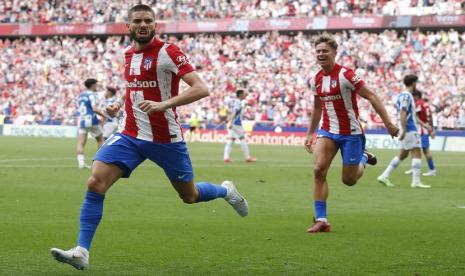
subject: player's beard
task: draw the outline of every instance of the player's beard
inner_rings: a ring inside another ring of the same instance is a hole
[[[137,36],[137,32],[135,31],[131,31],[130,34],[131,38],[135,41],[139,43],[143,44],[147,43],[151,41],[155,35],[155,30],[151,30],[148,35],[147,37],[141,38]]]

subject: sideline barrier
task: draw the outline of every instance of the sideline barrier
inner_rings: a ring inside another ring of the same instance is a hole
[[[51,137],[76,138],[78,130],[76,126],[28,125],[15,125],[7,124],[5,125],[0,125],[0,135],[9,136],[30,136]],[[263,131],[254,131],[247,135],[247,142],[251,144],[270,145],[303,146],[306,136],[306,132],[285,132]],[[454,135],[447,132],[443,135],[439,134],[435,139],[430,139],[430,149],[434,151],[458,151],[465,152],[465,132],[458,132],[460,135]],[[366,147],[369,149],[399,149],[400,143],[398,139],[392,139],[388,134],[366,134]],[[228,138],[227,130],[213,130],[200,130],[198,135],[193,135],[194,141],[201,142],[225,143]],[[188,131],[184,130],[185,138]]]
[[[77,138],[77,130],[78,130],[76,126],[65,126],[43,125],[15,125],[7,124],[3,126],[3,136],[29,136],[50,137]]]

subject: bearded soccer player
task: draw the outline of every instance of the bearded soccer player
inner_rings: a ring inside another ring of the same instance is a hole
[[[102,217],[103,205],[106,191],[121,177],[129,177],[132,171],[147,158],[162,168],[176,191],[184,202],[190,204],[223,198],[243,217],[248,214],[247,201],[240,195],[231,181],[225,181],[220,185],[204,182],[195,182],[190,157],[183,138],[180,125],[177,120],[176,107],[194,102],[209,95],[206,85],[198,75],[186,56],[177,46],[163,42],[155,37],[156,24],[154,11],[148,6],[140,4],[132,7],[128,13],[128,28],[134,43],[124,50],[125,64],[126,93],[124,99],[124,110],[121,133],[117,133],[105,142],[95,156],[91,175],[87,182],[88,189],[80,212],[80,226],[77,246],[67,251],[56,248],[51,248],[51,254],[57,261],[70,264],[77,269],[87,269],[89,264],[89,251],[92,239]],[[109,115],[114,116],[123,105],[123,98],[106,109]],[[178,96],[179,83],[181,79],[190,86]]]
[[[424,176],[436,176],[437,172],[434,163],[430,149],[430,143],[429,138],[435,139],[435,135],[431,111],[429,106],[426,101],[423,101],[422,94],[419,90],[415,90],[412,94],[415,101],[416,110],[417,116],[418,121],[420,125],[419,129],[421,140],[421,145],[423,153],[427,161],[429,171],[422,174]],[[412,174],[412,170],[409,170],[404,173],[408,174]]]
[[[359,113],[357,103],[357,95],[367,99],[380,116],[390,135],[394,137],[398,135],[399,129],[392,123],[382,102],[352,70],[336,63],[335,59],[338,45],[332,36],[324,34],[317,38],[314,44],[316,51],[317,62],[322,69],[310,80],[310,85],[314,93],[314,108],[311,114],[309,130],[305,145],[307,152],[313,153],[314,165],[314,202],[315,214],[314,225],[306,231],[310,233],[329,232],[331,228],[326,215],[328,192],[328,184],[326,178],[331,162],[340,149],[343,160],[342,182],[349,186],[353,186],[363,174],[366,163],[375,165],[377,161],[375,156],[365,150],[365,135],[359,119]],[[319,128],[315,139],[314,134],[319,124]]]

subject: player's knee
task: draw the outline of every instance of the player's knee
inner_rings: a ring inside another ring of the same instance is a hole
[[[184,203],[188,204],[192,204],[197,203],[197,196],[187,195],[182,195],[184,196],[180,196]]]
[[[99,193],[105,193],[105,184],[104,180],[100,178],[93,175],[91,175],[87,181],[87,187],[89,191]]]
[[[343,178],[342,176],[342,181],[345,185],[350,186],[352,186],[356,184],[357,182],[357,178],[356,178],[352,176],[344,176]]]
[[[313,169],[315,178],[324,178],[326,174],[327,168],[324,167],[317,164],[316,164]]]

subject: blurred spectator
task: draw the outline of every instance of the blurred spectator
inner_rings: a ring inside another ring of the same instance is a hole
[[[229,0],[146,0],[145,4],[152,6],[159,20],[195,20],[202,19],[235,18],[249,19],[270,18],[328,16],[336,15],[343,16],[349,16],[361,14],[396,15],[424,15],[428,14],[451,15],[464,13],[464,2],[460,0],[445,0],[433,1],[403,0],[385,1],[367,0],[363,1],[339,0],[239,0],[233,1]],[[79,1],[71,0],[12,0],[0,2],[0,23],[55,23],[59,24],[89,22],[95,23],[114,22],[124,22],[127,18],[126,12],[128,8],[141,2],[138,0],[83,0]]]
[[[182,122],[186,124],[193,111],[197,111],[200,126],[223,123],[236,87],[249,87],[245,117],[258,123],[280,126],[307,126],[313,98],[308,86],[308,78],[318,71],[311,42],[315,35],[299,33],[288,35],[273,32],[258,35],[242,36],[200,35],[179,37],[161,37],[165,40],[176,42],[188,55],[210,88],[211,96],[195,104],[184,106],[178,109]],[[0,114],[10,116],[10,120],[21,123],[52,123],[75,125],[76,100],[82,80],[90,76],[96,78],[104,87],[109,84],[116,85],[118,90],[123,90],[125,86],[121,73],[122,51],[128,44],[128,38],[114,37],[99,39],[57,37],[46,39],[39,38],[31,39],[0,39]],[[395,114],[394,103],[396,96],[403,88],[401,80],[406,73],[415,73],[420,77],[419,89],[423,91],[434,112],[435,125],[440,129],[458,128],[464,126],[465,91],[465,34],[451,30],[432,32],[406,31],[400,35],[397,31],[385,31],[380,34],[350,31],[334,34],[339,44],[338,54],[341,64],[353,68],[382,99],[390,114]],[[368,103],[361,99],[359,104],[361,121],[369,128],[376,128],[382,125]]]

